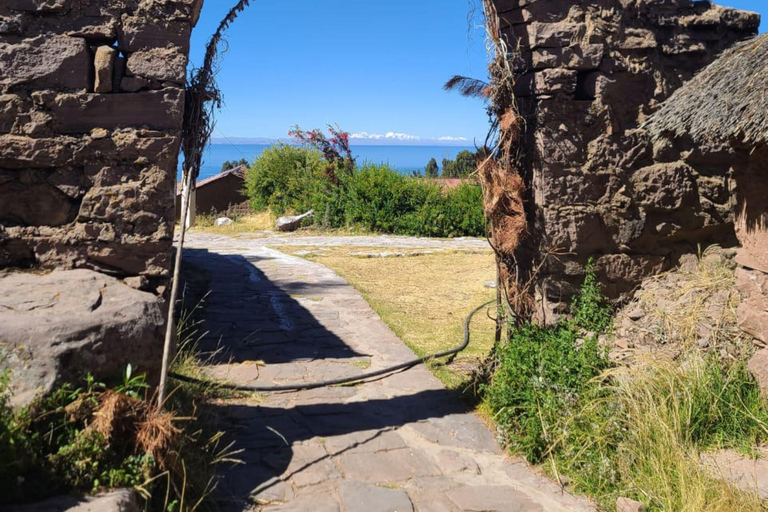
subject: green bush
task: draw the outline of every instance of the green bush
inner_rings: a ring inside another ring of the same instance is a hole
[[[590,393],[591,381],[610,366],[606,350],[598,344],[598,334],[607,327],[608,310],[600,301],[594,276],[590,271],[576,301],[573,319],[562,321],[553,326],[526,325],[519,329],[513,329],[509,341],[498,349],[496,356],[497,367],[490,384],[483,389],[486,404],[490,407],[496,421],[502,428],[512,451],[523,455],[531,462],[541,461],[560,434],[563,419],[573,415],[584,395]]]
[[[644,357],[630,365],[612,368],[605,349],[598,344],[597,335],[611,325],[610,311],[602,305],[597,279],[591,269],[572,308],[572,317],[548,328],[529,324],[513,332],[508,342],[496,350],[495,369],[489,384],[481,387],[482,397],[511,451],[525,456],[530,462],[545,462],[552,475],[567,475],[573,490],[596,498],[601,510],[613,510],[618,496],[630,497],[646,503],[651,511],[716,512],[763,510],[758,498],[713,477],[700,463],[699,452],[715,448],[736,448],[747,452],[768,439],[768,407],[743,362],[721,363],[715,355],[705,355],[694,349],[677,359]]]
[[[287,212],[294,213],[302,213],[312,207],[312,197],[322,190],[325,181],[322,172],[325,165],[321,152],[306,147],[278,144],[266,149],[255,161],[253,165],[246,173],[246,192],[251,201],[252,207],[257,211],[271,209],[277,216]]]
[[[321,227],[334,228],[358,226],[371,231],[406,235],[446,237],[461,236],[484,236],[485,230],[481,188],[473,183],[466,183],[456,188],[444,191],[434,182],[402,175],[388,166],[368,164],[349,173],[336,176],[337,183],[332,183],[323,172],[323,164],[319,152],[310,149],[279,145],[266,150],[249,171],[246,180],[247,191],[255,210],[271,209],[275,214],[300,213],[311,209],[315,211],[314,222]]]

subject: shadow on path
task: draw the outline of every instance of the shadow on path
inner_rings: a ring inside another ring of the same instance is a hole
[[[254,264],[271,258],[259,256],[224,255],[202,249],[184,249],[184,259],[210,273],[210,292],[205,302],[205,313],[203,326],[207,333],[200,342],[200,349],[205,353],[214,354],[213,363],[242,362],[260,360],[268,364],[274,364],[322,358],[335,359],[351,358],[360,356],[341,339],[318,321],[316,317],[302,306],[292,295],[309,295],[318,291],[316,285],[302,283],[298,275],[287,291],[273,284]],[[324,288],[341,285],[329,283],[323,284]]]
[[[285,481],[350,450],[374,450],[365,446],[374,443],[381,444],[380,436],[401,426],[454,415],[466,414],[468,410],[450,390],[438,389],[390,398],[348,403],[321,403],[284,408],[255,405],[225,405],[208,407],[207,412],[222,420],[223,425],[235,439],[234,450],[242,450],[239,456],[245,464],[232,467],[224,473],[221,491],[231,499],[231,504],[238,504],[231,510],[243,510],[250,497],[263,493]],[[344,444],[337,450],[320,451],[316,456],[292,465],[296,445],[315,438],[327,439],[354,433],[363,433],[353,441]],[[441,430],[438,424],[422,424],[437,439],[450,433]],[[395,444],[394,449],[402,448]]]

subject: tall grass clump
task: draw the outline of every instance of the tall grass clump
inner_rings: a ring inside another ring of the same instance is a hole
[[[603,348],[597,343],[596,335],[610,323],[609,312],[600,305],[593,276],[588,277],[574,305],[572,318],[550,327],[527,326],[513,333],[508,343],[497,351],[497,367],[488,385],[482,388],[484,403],[496,421],[511,451],[525,456],[531,462],[542,463],[555,477],[566,475],[574,491],[594,497],[602,510],[615,510],[616,497],[625,496],[646,503],[651,511],[699,512],[754,511],[765,510],[757,495],[741,491],[717,477],[701,463],[700,454],[710,449],[733,448],[746,452],[768,439],[768,409],[755,382],[742,362],[723,363],[715,357],[692,349],[676,360],[647,356],[630,366],[612,367]]]
[[[320,152],[312,148],[278,145],[268,149],[256,161],[246,176],[246,190],[255,210],[262,211],[268,209],[277,215],[300,213],[313,209],[315,225],[325,228],[342,228],[359,227],[369,231],[404,235],[445,237],[464,236],[484,236],[485,229],[481,187],[473,182],[468,182],[450,190],[443,190],[432,181],[403,175],[386,165],[369,164],[330,174]]]

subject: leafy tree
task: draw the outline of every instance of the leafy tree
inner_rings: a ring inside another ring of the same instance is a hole
[[[222,164],[221,171],[222,172],[241,166],[249,167],[249,161],[244,157],[239,160],[226,161]]]
[[[449,178],[464,178],[469,176],[476,170],[477,164],[477,154],[468,150],[462,150],[457,155],[456,160],[443,159],[443,168],[442,177]]]
[[[427,165],[425,169],[425,176],[429,178],[437,178],[439,174],[439,170],[437,162],[435,158],[431,158]]]

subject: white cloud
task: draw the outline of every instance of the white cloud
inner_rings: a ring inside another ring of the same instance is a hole
[[[420,137],[407,134],[404,133],[388,132],[385,136],[386,139],[407,140],[420,140]]]
[[[349,135],[351,139],[358,139],[379,140],[383,139],[396,140],[400,140],[402,141],[407,140],[411,141],[416,140],[420,140],[420,137],[403,133],[392,132],[388,132],[385,134],[370,134],[366,132],[361,132]]]
[[[464,137],[463,137],[442,136],[437,139],[437,140],[442,141],[468,141],[468,139]]]

